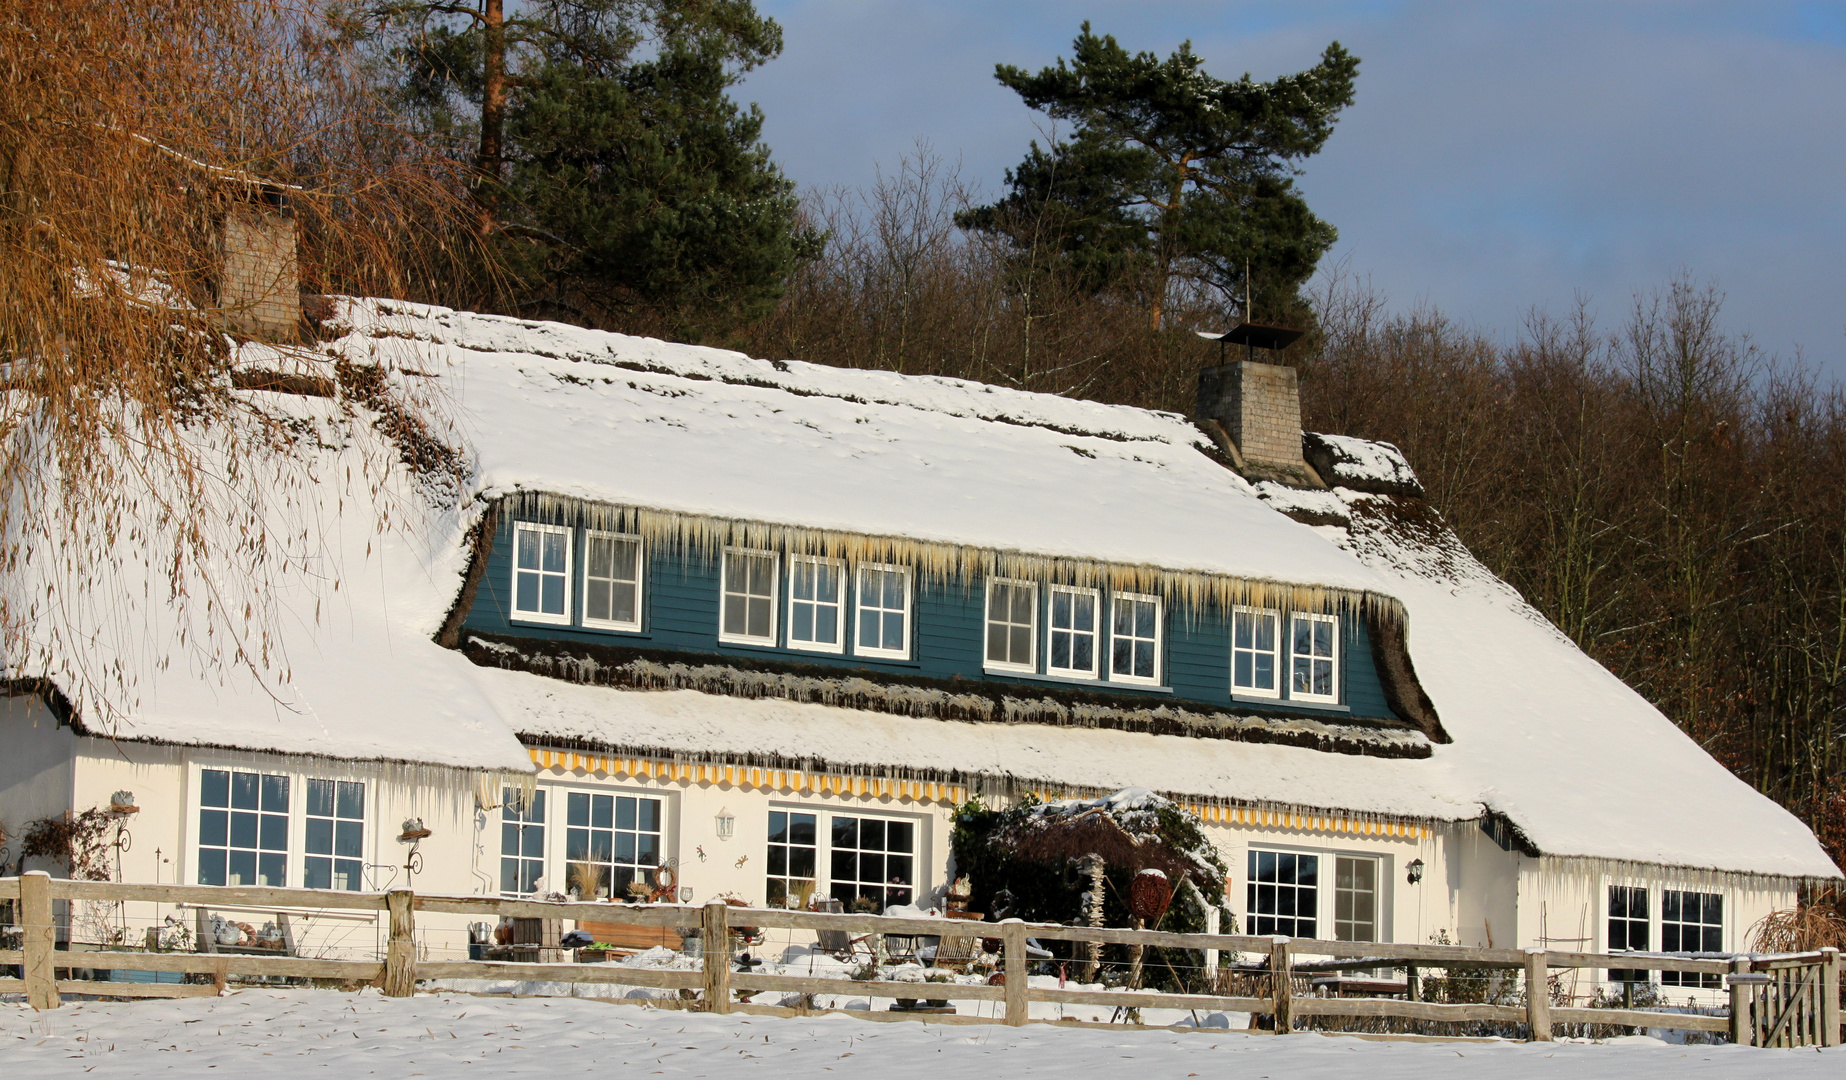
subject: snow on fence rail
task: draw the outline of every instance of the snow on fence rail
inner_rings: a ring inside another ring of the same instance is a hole
[[[20,977],[0,977],[0,993],[24,993],[34,1009],[56,1009],[64,993],[112,997],[181,997],[219,994],[229,976],[309,978],[373,984],[391,996],[410,996],[418,980],[473,979],[592,983],[677,990],[690,1001],[669,1003],[719,1013],[797,1015],[802,1009],[732,1000],[738,991],[1002,1002],[1001,1017],[934,1016],[931,1020],[1022,1025],[1033,1002],[1143,1009],[1214,1010],[1272,1016],[1276,1033],[1294,1031],[1296,1017],[1384,1017],[1426,1021],[1524,1024],[1533,1040],[1550,1040],[1556,1024],[1614,1025],[1727,1033],[1734,1042],[1760,1046],[1828,1046],[1841,1044],[1839,951],[1721,959],[1632,953],[1611,954],[1185,933],[1025,923],[946,923],[942,920],[708,905],[620,905],[413,894],[410,890],[364,893],[284,888],[163,885],[63,880],[30,873],[0,880],[0,901],[14,900],[22,947],[0,951],[0,971],[18,965]],[[278,907],[376,912],[388,930],[382,961],[104,949],[79,953],[56,950],[55,900],[187,904],[197,907]],[[746,927],[845,933],[938,936],[951,929],[1000,939],[1003,976],[998,985],[902,982],[734,971],[733,928]],[[418,960],[415,942],[416,913],[614,922],[641,927],[699,929],[699,970],[653,970],[603,963]],[[1528,987],[1545,987],[1552,968],[1618,968],[1727,976],[1730,1016],[1644,1010],[1554,1007],[1545,993],[1527,993],[1524,1005],[1416,1001],[1417,968],[1522,970]],[[1263,955],[1269,993],[1257,996],[1031,987],[1028,980],[1028,939],[1150,946]],[[1409,998],[1326,998],[1295,993],[1292,976],[1302,956],[1333,958],[1303,965],[1314,972],[1379,966],[1404,967]],[[178,972],[212,977],[209,985],[58,979],[59,968],[136,972]]]

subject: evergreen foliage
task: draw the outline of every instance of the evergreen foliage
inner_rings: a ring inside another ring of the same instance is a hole
[[[1268,82],[1217,79],[1204,72],[1188,41],[1163,61],[1153,53],[1128,54],[1112,36],[1096,36],[1087,21],[1073,44],[1074,57],[1033,74],[1012,65],[998,65],[995,77],[1030,106],[1071,127],[1071,137],[1044,148],[1033,142],[1024,161],[1005,175],[1010,191],[996,203],[971,208],[957,217],[963,227],[1004,236],[1011,242],[1020,271],[1032,275],[1055,267],[1091,293],[1124,292],[1149,311],[1157,327],[1175,288],[1202,287],[1233,298],[1246,295],[1246,266],[1256,285],[1256,309],[1281,314],[1303,312],[1295,293],[1337,237],[1335,228],[1312,213],[1292,182],[1300,161],[1322,149],[1342,108],[1352,103],[1359,60],[1332,42],[1314,68]]]
[[[762,112],[736,104],[728,94],[744,73],[780,54],[781,29],[746,0],[541,0],[496,23],[450,5],[403,0],[381,8],[405,31],[393,54],[403,70],[403,93],[426,127],[447,133],[460,144],[476,140],[481,200],[490,217],[497,252],[516,287],[503,302],[532,314],[590,325],[700,339],[717,336],[773,307],[793,269],[819,252],[823,237],[800,222],[794,190],[761,142]],[[489,110],[495,66],[504,72],[505,108]]]
[[[1132,878],[1147,867],[1163,870],[1175,887],[1171,906],[1155,930],[1201,934],[1208,928],[1205,903],[1220,903],[1220,933],[1235,933],[1236,917],[1222,902],[1228,871],[1197,817],[1171,801],[1136,788],[1103,799],[1046,803],[1029,794],[1007,810],[993,810],[975,798],[957,809],[950,843],[956,872],[971,878],[970,909],[1017,918],[1038,922],[1085,924],[1088,859],[1098,855],[1105,861],[1104,924],[1115,928],[1133,925],[1128,903]],[[1171,985],[1174,971],[1196,970],[1202,955],[1175,949],[1163,964],[1157,949],[1147,969],[1155,985]]]
[[[1198,897],[1223,897],[1228,872],[1197,816],[1159,796],[1141,791],[1138,805],[1113,805],[1104,800],[1046,803],[1029,794],[1007,810],[992,810],[976,798],[958,808],[950,843],[958,873],[970,876],[974,909],[992,911],[996,893],[1011,893],[1011,915],[1033,921],[1074,922],[1082,917],[1081,897],[1089,885],[1084,868],[1090,856],[1102,856],[1106,865],[1105,925],[1129,926],[1128,883],[1140,870],[1151,867],[1164,871],[1175,886],[1174,902],[1160,929],[1178,932],[1204,932],[1206,916]],[[1180,884],[1184,880],[1197,888],[1197,894]]]

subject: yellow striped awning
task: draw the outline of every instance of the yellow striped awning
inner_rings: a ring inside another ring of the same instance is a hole
[[[659,758],[606,755],[528,747],[531,759],[539,768],[674,783],[721,783],[742,789],[895,798],[908,801],[959,804],[968,800],[966,786],[932,781],[897,779],[863,775],[731,765],[680,762]]]

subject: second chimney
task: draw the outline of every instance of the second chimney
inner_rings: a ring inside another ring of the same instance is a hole
[[[1297,373],[1295,368],[1244,360],[1204,369],[1199,374],[1196,414],[1199,419],[1216,422],[1237,452],[1241,469],[1249,480],[1272,480],[1295,487],[1324,487],[1303,458],[1301,417]]]

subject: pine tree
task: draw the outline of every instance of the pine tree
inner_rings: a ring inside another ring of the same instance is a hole
[[[1246,266],[1256,286],[1256,304],[1267,311],[1294,306],[1296,292],[1337,237],[1335,228],[1312,213],[1292,182],[1301,161],[1322,149],[1342,108],[1352,103],[1358,60],[1332,42],[1314,68],[1268,82],[1219,80],[1204,72],[1188,41],[1163,61],[1148,51],[1131,55],[1111,36],[1096,36],[1087,21],[1074,43],[1074,57],[1033,74],[1012,65],[998,65],[995,77],[1031,107],[1070,127],[1070,136],[1043,149],[1034,141],[1021,165],[1005,174],[1009,192],[996,202],[961,214],[962,226],[1006,237],[1025,270],[1055,267],[1091,293],[1122,292],[1144,305],[1158,328],[1172,289],[1193,285],[1220,290],[1227,298],[1245,295]]]
[[[394,0],[371,10],[378,27],[396,30],[392,54],[402,68],[404,94],[426,126],[472,147],[483,225],[514,285],[506,306],[576,322],[697,338],[720,336],[775,303],[791,270],[818,251],[822,237],[801,224],[793,189],[760,141],[761,111],[741,108],[728,96],[743,74],[780,54],[781,29],[746,0],[533,0],[505,17],[501,0]]]

